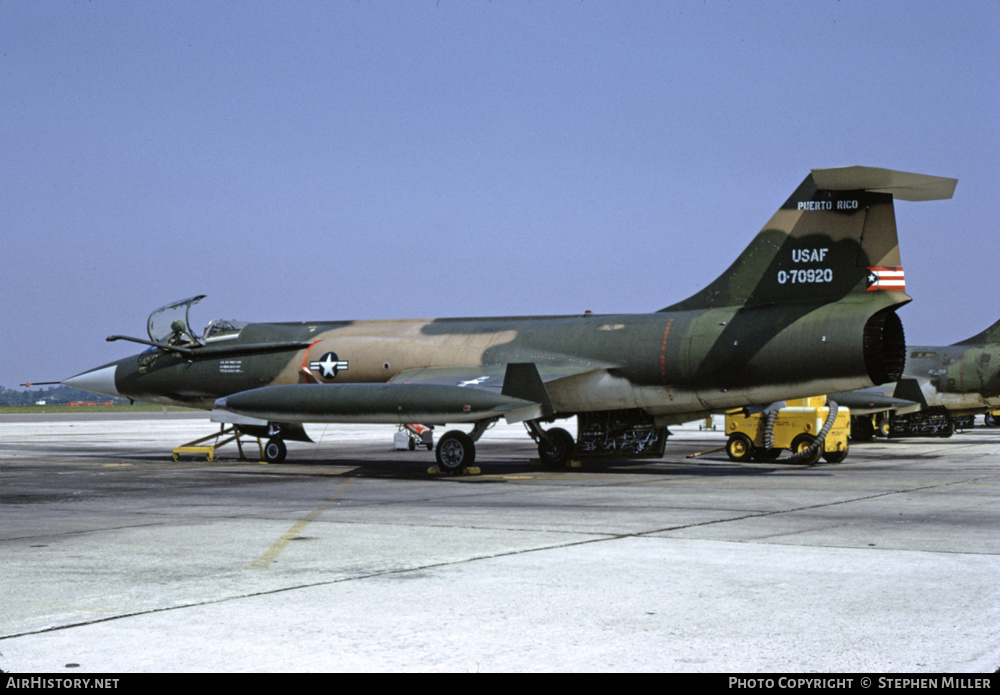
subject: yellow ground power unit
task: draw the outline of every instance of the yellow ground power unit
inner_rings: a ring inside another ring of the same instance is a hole
[[[850,426],[850,413],[848,408],[840,408],[832,401],[828,403],[825,395],[787,401],[785,406],[750,415],[739,409],[726,412],[727,454],[733,462],[776,462],[784,449],[792,451],[792,456],[782,462],[814,464],[822,457],[826,462],[839,463],[847,457]]]

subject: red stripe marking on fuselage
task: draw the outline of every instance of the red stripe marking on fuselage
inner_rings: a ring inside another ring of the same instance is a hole
[[[674,319],[670,318],[665,327],[660,352],[660,367],[662,384],[667,393],[670,400],[673,401],[673,396],[667,381],[666,350],[669,332]]]
[[[307,382],[311,379],[313,383],[320,383],[318,379],[312,374],[307,365],[310,352],[314,346],[323,340],[319,339],[310,344],[305,353],[301,366],[301,371],[306,378]]]

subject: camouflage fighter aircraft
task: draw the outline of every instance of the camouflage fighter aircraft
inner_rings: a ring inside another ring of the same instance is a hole
[[[201,296],[169,305],[149,316],[147,339],[110,336],[151,346],[144,352],[80,374],[63,382],[81,389],[148,402],[214,409],[214,421],[234,422],[247,434],[267,433],[266,459],[277,462],[286,457],[285,439],[306,439],[302,423],[471,424],[471,434],[457,429],[443,434],[435,448],[439,468],[456,472],[475,461],[475,442],[497,419],[524,423],[544,463],[558,464],[573,456],[662,456],[668,425],[694,420],[724,409],[873,386],[899,379],[905,359],[904,332],[895,310],[907,302],[892,201],[950,199],[957,180],[858,166],[813,170],[721,277],[687,299],[652,313],[631,314],[283,323],[211,322],[200,337],[188,326],[188,310]],[[574,415],[578,417],[578,439],[562,428],[542,426]]]
[[[892,436],[950,436],[959,425],[968,424],[975,414],[986,413],[988,424],[995,420],[990,412],[1000,408],[1000,320],[977,335],[949,346],[908,346],[902,377],[899,381],[831,397],[839,403],[849,403],[870,398],[881,404],[880,398],[903,399],[896,407],[875,408],[873,412],[889,411],[891,415],[883,421],[883,433]],[[869,439],[875,434],[870,419],[859,418],[852,422],[852,434],[857,431],[856,438]],[[852,409],[852,417],[859,410]]]

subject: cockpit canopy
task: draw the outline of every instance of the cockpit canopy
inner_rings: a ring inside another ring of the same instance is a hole
[[[205,343],[236,338],[247,324],[246,322],[223,319],[212,319],[206,326],[204,330],[202,339]]]
[[[189,318],[190,307],[199,302],[207,295],[200,295],[166,305],[151,313],[147,322],[147,330],[150,340],[157,343],[180,346],[194,347],[217,341],[237,338],[247,322],[222,319],[214,319],[207,324],[201,337],[196,337],[190,327]]]

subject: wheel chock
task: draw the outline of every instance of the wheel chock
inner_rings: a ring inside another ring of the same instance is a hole
[[[449,473],[452,475],[481,475],[481,469],[476,466],[469,466],[457,472]],[[441,470],[438,466],[434,465],[429,467],[426,472],[430,475],[444,475],[449,474]]]

